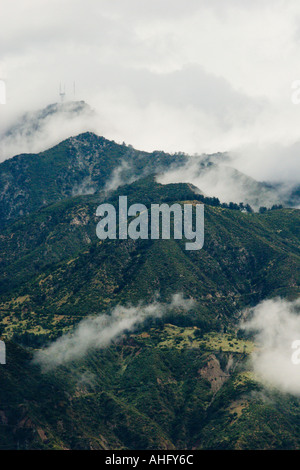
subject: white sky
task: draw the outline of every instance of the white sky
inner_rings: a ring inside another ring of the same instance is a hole
[[[184,151],[188,153],[235,151],[237,155],[236,167],[255,177],[275,179],[284,173],[286,179],[295,178],[299,171],[298,143],[300,132],[300,105],[291,103],[292,83],[300,77],[300,0],[44,0],[43,0],[0,0],[0,79],[5,79],[7,88],[7,105],[0,105],[0,130],[23,111],[36,109],[57,101],[59,81],[66,83],[68,98],[72,99],[73,81],[76,80],[77,98],[85,100],[98,111],[97,133],[118,142],[124,141],[144,150]]]

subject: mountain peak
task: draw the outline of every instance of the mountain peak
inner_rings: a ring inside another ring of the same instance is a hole
[[[57,144],[71,135],[75,135],[88,129],[93,128],[93,121],[96,116],[95,111],[84,101],[70,101],[62,103],[53,103],[40,110],[28,112],[24,114],[10,127],[0,134],[1,147],[0,148],[0,162],[21,153],[38,153]]]

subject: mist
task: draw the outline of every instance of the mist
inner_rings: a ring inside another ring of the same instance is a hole
[[[43,109],[26,113],[17,118],[15,122],[0,133],[0,162],[19,154],[28,153],[39,153],[52,147],[71,136],[75,136],[83,132],[92,130],[97,128],[97,123],[98,117],[96,112],[84,102],[75,102],[71,101],[63,104],[52,104]]]
[[[39,130],[34,139],[24,136],[2,142],[1,160],[22,152],[39,152],[70,136],[88,130],[117,142],[126,142],[144,151],[163,150],[170,153],[182,151],[191,155],[218,152],[231,152],[235,161],[233,167],[257,180],[294,181],[299,170],[296,148],[299,144],[300,106],[291,102],[291,84],[300,77],[299,46],[300,5],[293,0],[255,1],[249,2],[232,0],[190,1],[188,9],[184,0],[128,0],[125,5],[123,0],[110,1],[106,0],[27,0],[1,1],[0,51],[0,78],[6,81],[7,96],[6,105],[0,105],[0,137],[25,112],[33,112],[59,100],[59,83],[66,84],[66,101],[84,101],[97,111],[97,118],[69,118],[46,122],[45,131]],[[76,81],[76,95],[72,90]]]
[[[89,317],[81,321],[72,332],[62,336],[45,348],[36,352],[34,357],[33,362],[41,366],[44,371],[49,370],[72,361],[82,359],[91,349],[99,349],[108,347],[111,343],[118,340],[125,331],[133,331],[137,326],[142,324],[147,318],[160,318],[166,313],[176,309],[188,311],[196,304],[192,299],[184,299],[182,294],[178,293],[173,295],[170,303],[163,303],[155,301],[147,305],[142,303],[137,306],[123,306],[119,305],[112,309],[111,314],[101,314],[97,316]]]
[[[256,351],[252,354],[251,361],[253,370],[260,380],[269,387],[274,387],[282,392],[300,396],[300,360],[297,365],[292,359],[296,354],[295,347],[299,341],[298,351],[300,347],[300,299],[293,301],[289,301],[279,298],[263,301],[251,310],[248,319],[242,323],[241,328],[254,334],[254,339],[257,344]]]
[[[117,189],[121,186],[132,183],[136,178],[135,176],[129,176],[130,170],[132,170],[132,165],[126,161],[124,160],[123,160],[120,165],[114,168],[114,169],[111,176],[108,180],[105,185],[104,190],[107,193],[113,191]]]
[[[177,166],[158,175],[157,181],[163,184],[176,183],[191,183],[199,189],[205,196],[212,197],[218,197],[221,202],[233,202],[238,203],[242,202],[250,205],[254,210],[258,210],[260,206],[271,207],[275,204],[281,203],[287,196],[291,188],[288,184],[286,188],[281,185],[277,188],[272,188],[265,185],[261,184],[252,178],[238,171],[230,165],[231,161],[230,154],[213,156],[212,157],[213,162],[206,164],[209,157],[203,156],[196,156],[188,158],[187,163],[182,166]]]

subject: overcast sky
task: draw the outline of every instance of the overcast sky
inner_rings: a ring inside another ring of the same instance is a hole
[[[299,0],[104,0],[0,0],[0,78],[5,79],[7,86],[7,105],[0,105],[0,124],[2,128],[21,112],[42,107],[58,100],[59,82],[66,83],[67,99],[73,99],[73,81],[76,80],[76,98],[85,100],[98,111],[97,133],[118,142],[124,141],[144,150],[184,151],[188,153],[234,151],[238,154],[237,166],[255,177],[276,179],[279,174],[286,173],[286,179],[294,178],[299,169],[300,104],[292,104],[292,83],[300,78],[300,4]]]

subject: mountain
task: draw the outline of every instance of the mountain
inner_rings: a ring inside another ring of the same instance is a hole
[[[299,295],[299,210],[279,209],[260,214],[248,213],[205,203],[205,247],[197,252],[186,251],[181,240],[130,240],[101,242],[95,235],[97,205],[103,201],[104,193],[66,198],[23,218],[1,231],[0,244],[1,274],[1,338],[6,340],[8,363],[0,377],[1,448],[167,449],[180,448],[230,449],[269,448],[300,448],[298,429],[300,400],[274,391],[267,391],[250,369],[247,359],[255,346],[251,339],[243,339],[237,331],[241,311],[262,299],[279,295],[292,299]],[[31,362],[36,349],[71,330],[84,317],[109,311],[114,305],[152,301],[158,292],[162,301],[167,301],[173,293],[182,292],[197,302],[190,312],[176,311],[124,335],[116,344],[88,353],[84,358],[45,372]],[[119,194],[127,194],[129,203],[195,202],[194,188],[185,184],[160,185],[149,177],[130,184],[110,194],[110,202],[116,204]]]
[[[177,327],[168,324],[159,328],[155,327],[146,332],[135,332],[109,348],[89,353],[84,359],[43,374],[32,362],[32,352],[12,343],[7,343],[8,365],[0,372],[0,449],[233,449],[300,449],[299,432],[300,402],[299,398],[265,389],[246,366],[246,360],[253,347],[250,341],[238,340],[229,334],[208,334],[198,337],[196,328]]]
[[[111,189],[124,181],[129,181],[142,175],[166,168],[175,162],[179,163],[185,160],[183,155],[172,156],[163,152],[155,152],[151,154],[137,151],[125,145],[120,145],[91,133],[85,133],[76,137],[72,137],[62,142],[49,150],[36,154],[22,154],[7,160],[0,164],[0,227],[42,207],[71,196],[83,194],[91,194],[105,188]]]
[[[299,210],[285,207],[254,213],[247,204],[224,203],[190,182],[162,184],[155,175],[187,166],[191,157],[181,154],[170,155],[163,152],[141,152],[125,145],[119,145],[89,132],[67,139],[49,150],[36,154],[21,154],[0,164],[0,339],[6,342],[8,364],[0,366],[0,449],[300,449],[300,398],[268,386],[253,371],[249,357],[258,347],[254,336],[240,329],[240,320],[248,317],[249,309],[263,300],[278,298],[290,300],[299,298],[300,249],[299,244]],[[99,240],[96,236],[97,206],[105,201],[117,207],[121,195],[128,196],[128,204],[139,203],[149,208],[152,203],[205,204],[205,241],[202,250],[186,251],[184,240]],[[64,343],[64,338],[77,338],[76,333],[86,319],[114,319],[116,310],[120,309],[124,319],[124,308],[138,312],[147,307],[151,310],[155,303],[172,306],[159,316],[150,317],[134,326],[126,325],[119,334],[97,348],[92,347],[53,368],[44,367],[37,359],[45,347]],[[198,162],[200,173],[221,166],[222,154]],[[194,301],[188,310],[170,300],[180,293],[186,301]]]
[[[200,302],[198,310],[187,324],[207,324],[221,322],[223,326],[233,323],[239,310],[244,306],[250,305],[270,296],[282,295],[294,298],[299,294],[299,211],[291,209],[281,209],[262,214],[249,214],[209,204],[205,204],[205,245],[202,250],[191,252],[185,250],[184,242],[179,240],[107,240],[104,244],[96,236],[96,208],[103,200],[103,194],[70,198],[47,207],[9,226],[0,233],[0,281],[2,297],[0,310],[7,312],[0,323],[1,327],[14,333],[20,333],[25,327],[26,333],[34,333],[39,326],[43,324],[43,332],[53,336],[89,313],[96,314],[117,303],[150,301],[158,290],[163,300],[168,299],[172,293],[182,292]],[[122,188],[111,194],[109,201],[117,205],[119,195],[124,194],[128,196],[128,205],[137,202],[148,205],[154,202],[177,202],[196,201],[194,191],[186,184],[162,185],[155,182],[149,177]]]
[[[149,175],[157,175],[160,182],[191,182],[199,189],[194,189],[209,196],[221,195],[222,202],[248,203],[257,209],[264,203],[269,207],[280,202],[292,202],[292,206],[297,204],[297,193],[296,189],[288,201],[278,195],[280,191],[264,183],[259,183],[234,169],[224,164],[224,158],[220,154],[195,158],[180,153],[171,155],[160,151],[149,153],[136,150],[130,146],[121,145],[89,132],[67,139],[50,149],[38,154],[20,154],[0,164],[0,228],[45,206],[72,196],[97,193],[102,190],[111,191],[118,187]]]
[[[25,115],[5,132],[0,135],[2,158],[13,155],[8,149],[26,151],[31,153],[22,153],[6,160],[0,164],[0,228],[51,203],[76,195],[96,193],[100,190],[114,190],[120,185],[128,183],[151,174],[157,175],[161,183],[191,182],[208,197],[217,197],[223,202],[245,203],[257,210],[262,206],[270,207],[281,204],[292,207],[300,206],[299,191],[296,186],[288,187],[281,183],[274,184],[259,182],[235,169],[230,165],[230,155],[223,153],[196,156],[192,157],[182,153],[170,154],[161,151],[145,152],[136,150],[130,145],[121,145],[98,136],[91,132],[86,132],[61,141],[63,136],[72,134],[82,127],[88,127],[95,113],[85,102],[69,102],[60,104],[53,104],[37,112]],[[32,152],[51,146],[50,149],[37,153]],[[53,142],[60,142],[53,147]]]
[[[71,135],[77,134],[93,127],[93,123],[96,118],[96,113],[88,104],[83,101],[68,101],[63,103],[57,103],[51,104],[42,109],[36,111],[28,112],[16,119],[14,123],[1,130],[0,135],[0,161],[14,156],[20,153],[26,153],[39,152],[47,149],[60,142]]]
[[[192,183],[202,191],[206,195],[211,197],[216,196],[223,202],[232,202],[249,204],[254,210],[258,211],[260,207],[270,207],[283,204],[292,207],[300,203],[298,194],[292,192],[295,187],[289,188],[280,184],[272,184],[263,182],[259,182],[237,170],[230,165],[230,159],[220,158],[215,159],[213,155],[201,158],[189,157],[184,165],[178,166],[159,176],[158,181],[165,183],[188,182]]]

